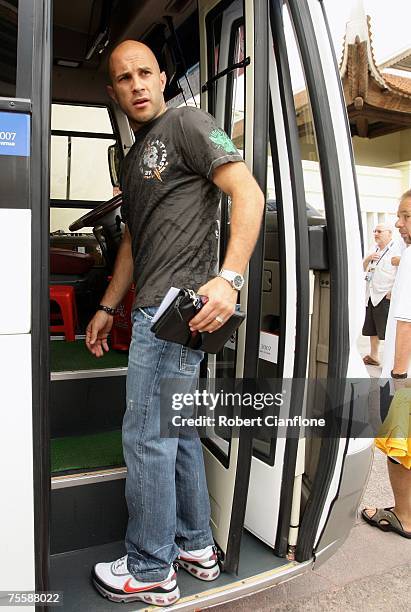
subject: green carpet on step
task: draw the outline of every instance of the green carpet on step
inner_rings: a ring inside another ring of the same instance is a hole
[[[51,439],[51,461],[52,473],[61,472],[70,470],[93,469],[104,467],[123,466],[124,462],[122,450],[122,443],[121,430],[110,431],[94,434],[56,438]]]
[[[67,342],[63,340],[54,340],[50,342],[50,363],[52,372],[101,369],[110,368],[127,367],[128,353],[118,351],[111,349],[100,358],[96,358],[87,350],[84,340],[77,340],[73,342]]]

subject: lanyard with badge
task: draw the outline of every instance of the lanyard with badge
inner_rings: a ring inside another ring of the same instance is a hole
[[[376,269],[378,265],[389,250],[393,245],[395,241],[391,241],[385,248],[377,261],[371,261],[368,267],[365,278],[365,281],[370,282]]]

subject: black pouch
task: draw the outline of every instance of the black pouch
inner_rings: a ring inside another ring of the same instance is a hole
[[[196,295],[194,291],[187,289],[181,289],[178,295],[162,314],[156,322],[152,325],[151,330],[157,338],[177,343],[196,350],[201,350],[208,353],[216,354],[222,349],[227,341],[241,324],[245,317],[243,312],[237,311],[216,331],[212,333],[204,332],[191,332],[188,323],[197,313],[203,306],[201,296]]]

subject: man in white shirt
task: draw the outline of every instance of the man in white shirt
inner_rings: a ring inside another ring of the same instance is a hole
[[[397,373],[408,373],[411,377],[411,337],[409,336],[411,325],[411,248],[410,246],[403,251],[394,285],[392,290],[390,311],[387,322],[382,371],[381,379],[389,379],[391,376],[391,371]],[[411,210],[411,195],[408,204]],[[408,240],[411,245],[411,232]]]
[[[395,388],[408,385],[411,372],[411,247],[409,246],[403,252],[393,288],[387,331],[387,336],[385,345],[382,378],[391,380]],[[388,471],[395,502],[394,507],[385,509],[373,508],[367,508],[362,511],[363,518],[369,523],[385,531],[393,531],[411,540],[411,470],[388,456]],[[411,244],[411,189],[403,194],[398,211],[398,220],[396,224],[404,241],[407,245]],[[407,408],[411,412],[411,405]]]
[[[378,224],[374,230],[376,246],[363,262],[366,284],[366,314],[362,334],[370,337],[370,354],[364,357],[364,364],[369,365],[379,366],[379,346],[380,340],[384,340],[390,303],[391,292],[396,275],[397,267],[392,264],[392,258],[400,255],[399,248],[392,238],[392,228],[386,224]]]

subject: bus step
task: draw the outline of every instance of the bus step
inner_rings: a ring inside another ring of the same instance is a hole
[[[106,375],[96,378],[92,377],[82,378],[75,380],[71,379],[53,380],[50,385],[50,419],[51,437],[56,438],[79,435],[92,434],[109,430],[121,429],[126,403],[126,393],[125,376]]]
[[[85,474],[71,476],[71,485],[77,477],[78,484],[74,486],[62,486],[53,488],[53,484],[61,484],[62,478],[54,478],[52,482],[51,503],[51,554],[68,552],[117,541],[124,539],[128,516],[125,498],[125,469],[121,470],[109,470],[110,477],[104,478],[100,472],[101,477],[91,484],[83,484]]]

